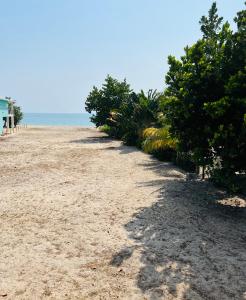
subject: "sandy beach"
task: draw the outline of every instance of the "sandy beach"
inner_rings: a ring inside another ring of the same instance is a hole
[[[186,180],[186,175],[171,164],[159,161],[133,147],[123,146],[120,141],[111,140],[95,129],[72,127],[32,127],[0,140],[0,243],[1,247],[0,260],[0,298],[7,299],[160,299],[220,299],[246,299],[246,212],[244,199],[236,198],[232,199],[206,182]],[[236,203],[236,207],[227,204]]]

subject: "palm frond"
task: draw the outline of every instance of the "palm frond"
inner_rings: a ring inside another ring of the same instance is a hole
[[[155,128],[151,127],[153,128],[148,128],[143,131],[143,136],[145,140],[143,143],[143,148],[145,152],[149,153],[155,151],[169,149],[175,149],[177,144],[177,141],[171,137],[168,128],[165,127],[161,128]]]

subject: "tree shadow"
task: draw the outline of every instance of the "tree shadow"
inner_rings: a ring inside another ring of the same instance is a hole
[[[103,149],[101,150],[113,150],[118,151],[119,154],[127,154],[141,151],[139,149],[133,146],[128,146],[124,145],[121,141],[120,145],[116,146],[110,146]]]
[[[147,163],[145,167],[157,172],[163,179],[138,183],[138,187],[156,186],[156,202],[151,206],[140,209],[125,226],[129,236],[141,250],[139,254],[141,265],[137,278],[137,285],[145,295],[152,299],[244,299],[246,295],[246,253],[245,249],[246,243],[246,208],[220,204],[229,196],[225,193],[217,190],[208,182],[198,181],[189,181],[170,172],[174,169],[172,165],[155,162]],[[112,262],[118,257],[120,264],[124,264],[121,253],[124,249],[114,255],[111,264],[118,266]],[[131,248],[131,256],[135,249]]]
[[[71,140],[70,143],[89,144],[102,143],[110,143],[114,141],[113,139],[108,137],[109,136],[89,136],[91,137],[87,137],[82,139],[75,140]]]
[[[153,157],[151,160],[147,160],[144,162],[137,165],[144,167],[146,170],[155,172],[157,175],[163,177],[163,180],[165,180],[167,176],[173,179],[176,178],[185,179],[187,174],[187,173],[183,171],[183,170],[177,167],[171,162],[162,162],[157,159]]]
[[[103,135],[103,134],[99,136],[97,136],[97,135],[75,140],[71,140],[70,143],[83,144],[111,144],[111,145],[104,147],[103,147],[99,150],[104,151],[118,151],[119,154],[127,154],[135,152],[139,152],[139,149],[133,146],[128,146],[124,145],[122,141],[118,140],[112,138],[107,135]]]
[[[116,253],[112,258],[110,264],[117,267],[121,266],[123,262],[131,257],[133,253],[134,249],[134,247],[129,247],[131,246],[127,247],[126,247],[120,250],[120,252]]]

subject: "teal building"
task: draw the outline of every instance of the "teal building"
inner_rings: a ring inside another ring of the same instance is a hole
[[[1,99],[0,97],[0,135],[3,134],[3,130],[4,122],[3,118],[6,117],[8,117],[9,112],[8,109],[8,105],[9,101],[5,99]]]

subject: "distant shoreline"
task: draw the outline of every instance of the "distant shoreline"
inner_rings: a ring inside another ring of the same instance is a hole
[[[84,115],[82,114],[90,115],[90,114],[86,112],[74,113],[69,113],[63,112],[59,113],[57,112],[51,113],[47,113],[31,112],[23,112],[23,114],[37,114],[35,115],[39,114],[54,115]]]
[[[77,125],[44,125],[40,124],[42,125],[37,124],[33,125],[34,124],[21,123],[21,125],[27,125],[27,128],[33,129],[37,128],[41,128],[48,129],[57,128],[61,129],[62,127],[67,128],[77,128],[92,129],[96,129],[96,126]]]
[[[21,123],[24,124],[32,125],[37,126],[35,125],[60,126],[80,126],[93,127],[94,125],[90,120],[90,114],[86,113],[24,113],[23,119]]]

